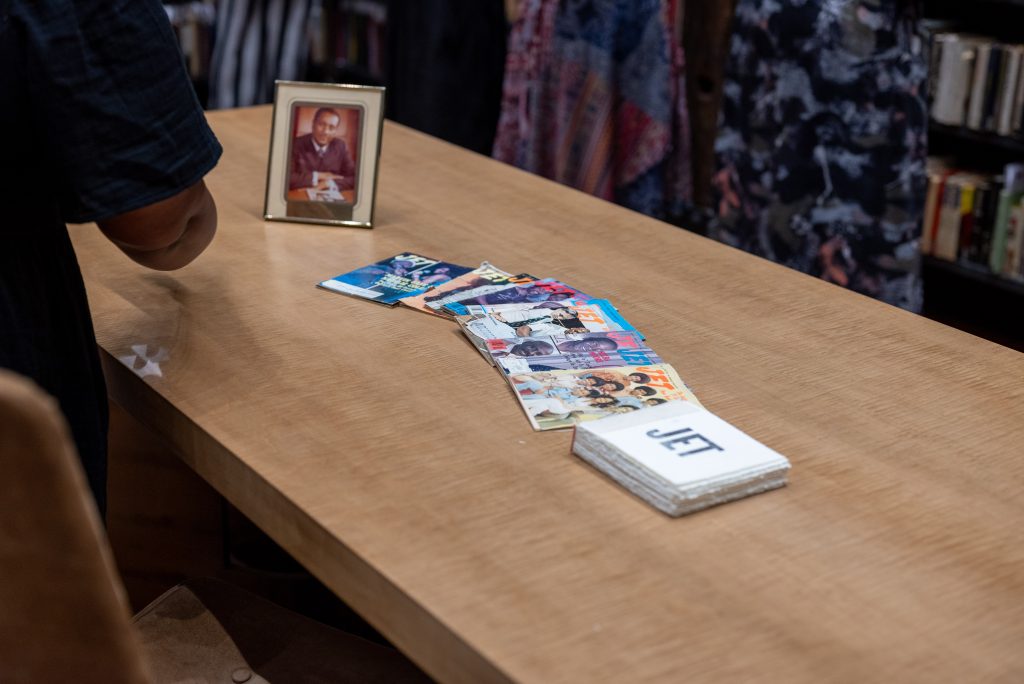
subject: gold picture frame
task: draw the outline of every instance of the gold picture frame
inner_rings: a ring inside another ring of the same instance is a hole
[[[275,82],[275,93],[264,208],[264,219],[269,220],[372,228],[383,123],[385,89],[381,87],[284,81]]]

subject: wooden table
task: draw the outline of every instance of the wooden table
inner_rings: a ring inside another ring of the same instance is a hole
[[[90,227],[74,229],[113,398],[179,449],[184,460],[431,674],[442,681],[625,682],[656,681],[1020,681],[1024,676],[1024,503],[1024,356],[388,123],[384,139],[375,230],[266,223],[261,217],[270,109],[263,107],[210,114],[226,153],[208,180],[220,210],[220,233],[208,252],[180,273],[155,273],[134,265]],[[568,432],[534,433],[503,382],[446,321],[404,309],[390,309],[314,288],[315,282],[407,249],[469,265],[487,259],[505,269],[555,277],[613,301],[691,385],[707,407],[792,459],[789,487],[680,519],[667,519],[572,456]]]

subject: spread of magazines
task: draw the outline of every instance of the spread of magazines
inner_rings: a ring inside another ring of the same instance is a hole
[[[648,344],[644,335],[633,327],[610,301],[593,297],[559,280],[503,271],[485,261],[476,268],[450,263],[412,253],[403,253],[318,283],[321,288],[391,306],[397,304],[456,322],[483,357],[500,372],[513,391],[535,430],[570,428],[579,423],[679,400],[701,405],[677,373]]]

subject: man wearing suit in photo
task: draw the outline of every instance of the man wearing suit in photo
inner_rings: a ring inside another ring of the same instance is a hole
[[[355,166],[344,140],[337,136],[341,116],[336,110],[329,108],[319,108],[314,115],[311,133],[297,137],[293,143],[289,184],[289,189],[314,188],[318,191],[317,198],[343,202],[340,191],[354,188]]]

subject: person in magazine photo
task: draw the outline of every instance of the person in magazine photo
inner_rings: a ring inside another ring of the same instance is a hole
[[[456,303],[463,299],[471,299],[487,293],[500,291],[520,284],[532,282],[536,279],[528,274],[510,274],[495,268],[488,264],[456,287],[447,288],[430,294],[424,297],[424,302],[439,308],[450,303]]]
[[[505,324],[514,331],[515,337],[530,337],[571,333],[587,333],[587,329],[578,318],[575,310],[567,308],[560,308],[552,309],[537,308],[521,311],[511,311],[491,314],[492,320]]]
[[[589,332],[573,308],[537,308],[490,313],[485,315],[480,315],[466,323],[466,329],[481,339],[507,339],[521,337],[563,336],[567,334],[577,333],[581,334]]]
[[[607,337],[593,337],[584,339],[569,339],[554,341],[548,341],[529,339],[510,347],[505,353],[512,356],[525,357],[548,356],[565,353],[611,352],[618,349],[618,343]]]
[[[550,279],[517,284],[491,292],[486,292],[449,302],[446,306],[452,313],[463,315],[471,311],[466,307],[523,303],[540,305],[544,304],[554,307],[560,306],[561,302],[572,300],[587,301],[590,297],[575,289]]]
[[[508,379],[532,425],[539,430],[566,428],[578,422],[592,420],[608,415],[632,412],[672,400],[686,401],[700,405],[670,365],[656,364],[650,366],[626,367],[584,370],[562,370],[509,374]]]

